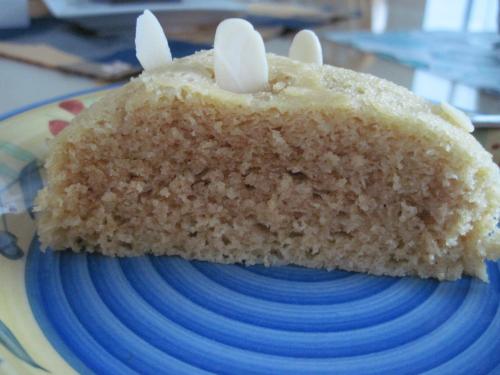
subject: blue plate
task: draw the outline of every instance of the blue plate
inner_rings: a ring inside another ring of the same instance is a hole
[[[99,98],[100,92],[57,101],[4,119],[0,127],[0,206],[2,217],[0,232],[0,373],[63,374],[74,372],[85,374],[357,374],[500,374],[500,263],[488,262],[489,284],[468,277],[455,282],[372,276],[341,271],[331,272],[294,267],[248,267],[183,260],[175,257],[110,258],[97,255],[41,251],[31,212],[33,198],[43,183],[40,161],[46,151],[45,138],[59,132],[77,111]]]

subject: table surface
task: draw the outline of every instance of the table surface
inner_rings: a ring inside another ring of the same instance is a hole
[[[469,87],[444,80],[423,70],[417,70],[346,47],[323,41],[325,62],[335,65],[373,74],[393,81],[409,88],[419,95],[436,100],[445,100],[464,109],[481,113],[500,113],[500,99],[497,95],[479,91]],[[104,85],[106,83],[97,80],[61,72],[11,60],[0,58],[0,114],[35,102],[74,92]],[[372,0],[373,6],[370,18],[372,29],[380,28],[383,22],[383,30],[420,29],[428,29],[431,0],[423,1],[398,1],[392,0],[382,1]],[[287,54],[292,35],[287,35],[266,40],[266,51],[281,54]],[[329,30],[357,30],[367,27],[366,19],[341,22],[327,28]],[[450,25],[443,28],[452,29]],[[441,89],[447,87],[446,93]],[[381,9],[380,4],[385,4]]]

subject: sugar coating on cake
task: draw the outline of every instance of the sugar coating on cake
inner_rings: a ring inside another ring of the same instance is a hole
[[[452,280],[467,274],[487,280],[484,259],[500,257],[500,236],[496,227],[500,201],[499,168],[459,120],[401,87],[379,78],[331,66],[302,63],[268,53],[269,84],[262,92],[239,95],[219,88],[214,79],[212,51],[206,51],[181,59],[153,72],[146,72],[85,110],[54,140],[46,161],[47,185],[37,197],[38,231],[44,247],[92,251],[120,257],[148,253],[219,262],[274,265],[289,264],[399,276],[410,275]]]

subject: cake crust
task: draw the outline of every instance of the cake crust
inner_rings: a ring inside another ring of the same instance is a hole
[[[252,94],[236,94],[218,88],[214,80],[212,51],[203,51],[141,76],[109,94],[76,117],[69,126],[54,139],[46,162],[47,185],[37,197],[38,231],[43,244],[52,248],[95,251],[108,255],[125,256],[149,253],[229,263],[296,264],[311,267],[335,268],[396,276],[411,275],[452,280],[467,274],[487,280],[484,258],[499,258],[500,238],[496,225],[500,203],[500,179],[497,165],[459,120],[401,87],[376,77],[326,65],[305,64],[268,53],[269,85],[264,91]]]

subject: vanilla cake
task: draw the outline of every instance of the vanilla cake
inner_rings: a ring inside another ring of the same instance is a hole
[[[273,265],[294,264],[309,267],[367,272],[378,275],[414,275],[425,278],[454,279],[466,274],[487,280],[484,260],[500,257],[500,234],[496,226],[500,204],[500,182],[498,166],[470,133],[470,122],[451,106],[430,104],[400,86],[372,76],[326,65],[307,64],[268,53],[269,81],[265,89],[254,93],[235,93],[220,88],[214,80],[213,51],[203,51],[144,74],[112,92],[73,119],[72,124],[53,140],[46,162],[47,184],[37,197],[38,231],[43,245],[53,249],[96,252],[112,256],[129,256],[149,253],[218,262]]]

